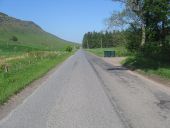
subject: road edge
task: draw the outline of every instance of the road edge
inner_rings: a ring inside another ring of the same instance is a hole
[[[148,76],[143,74],[136,71],[133,71],[129,69],[128,68],[127,72],[132,75],[138,77],[147,81],[151,83],[153,83],[153,85],[158,85],[156,86],[162,87],[167,90],[170,91],[170,86],[162,82],[158,81],[157,81],[151,77]],[[114,64],[110,62],[110,63],[104,59],[103,58],[103,57],[98,56],[91,52],[85,50],[85,52],[89,53],[94,56],[103,60],[103,61],[112,65],[115,66]],[[122,64],[121,67],[123,67]],[[125,66],[124,68],[126,68]]]

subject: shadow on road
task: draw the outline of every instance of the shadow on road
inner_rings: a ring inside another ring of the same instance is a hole
[[[108,71],[119,70],[129,70],[127,68],[120,66],[114,66],[112,67],[107,69]]]

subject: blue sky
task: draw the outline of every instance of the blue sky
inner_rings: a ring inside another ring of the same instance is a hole
[[[0,0],[0,11],[17,18],[25,20],[33,21],[43,28],[45,30],[57,36],[70,41],[77,42],[81,43],[84,33],[90,31],[98,31],[105,30],[106,27],[104,23],[104,20],[110,16],[113,11],[113,10],[118,11],[121,9],[121,5],[114,3],[110,0]]]

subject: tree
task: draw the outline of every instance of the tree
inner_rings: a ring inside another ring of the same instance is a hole
[[[71,46],[67,46],[66,49],[67,52],[72,52],[73,48]]]
[[[136,28],[140,28],[142,32],[141,35],[141,46],[142,46],[147,42],[155,39],[156,41],[160,40],[164,40],[166,36],[166,34],[164,34],[164,38],[161,33],[164,33],[166,27],[164,26],[167,26],[169,21],[168,17],[169,13],[169,6],[170,0],[114,0],[112,1],[117,1],[123,3],[125,6],[124,10],[123,10],[120,12],[116,13],[114,12],[112,16],[108,19],[108,25],[111,26],[118,26],[116,27],[122,26],[126,26],[127,24],[135,26]]]

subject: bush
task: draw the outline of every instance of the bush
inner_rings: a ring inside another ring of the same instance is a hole
[[[11,40],[14,41],[18,41],[18,38],[16,36],[12,36]]]
[[[80,46],[78,45],[77,44],[76,49],[80,49]]]
[[[73,48],[71,46],[67,46],[66,49],[67,52],[72,52]]]
[[[140,55],[141,53],[144,57],[154,59],[156,61],[166,62],[170,62],[170,56],[169,58],[170,50],[170,45],[169,41],[165,41],[164,43],[160,42],[156,41],[158,42],[146,42],[146,44],[141,48],[141,52]]]
[[[141,42],[140,34],[138,33],[133,32],[129,31],[131,32],[127,31],[126,34],[125,38],[126,37],[127,44],[126,45],[127,49],[131,52],[138,52],[140,48],[140,40]]]

